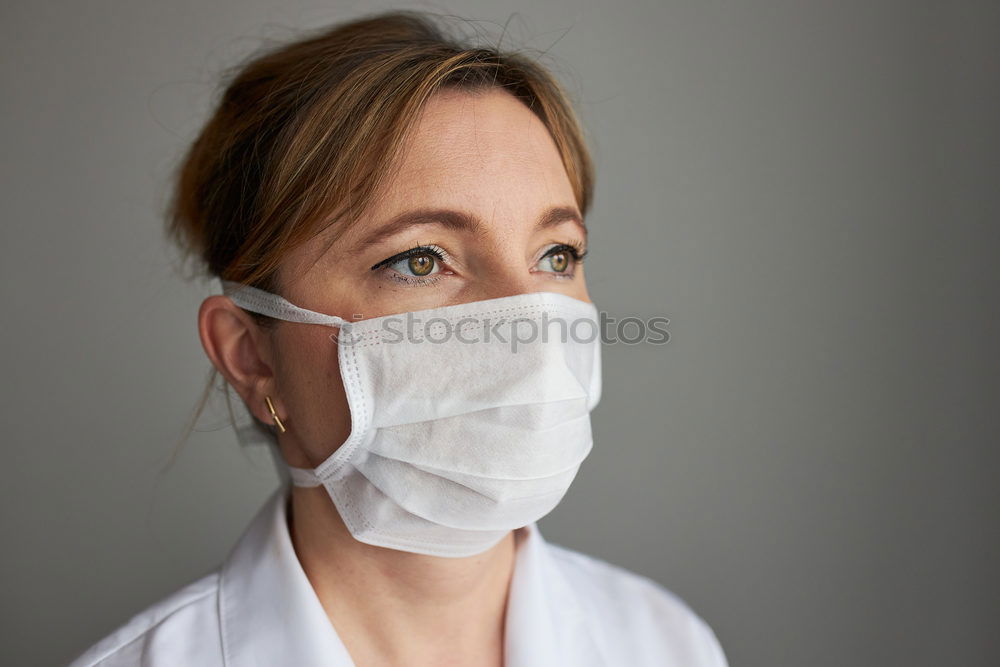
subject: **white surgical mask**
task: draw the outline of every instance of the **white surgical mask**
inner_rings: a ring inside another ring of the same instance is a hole
[[[300,308],[275,294],[223,280],[224,292],[241,308],[284,320],[337,327],[338,361],[352,420],[350,437],[315,469],[289,467],[293,485],[324,486],[351,534],[360,542],[422,554],[453,557],[475,555],[492,547],[510,531],[542,518],[560,502],[592,446],[590,412],[599,401],[601,390],[600,331],[595,305],[558,293],[535,292],[349,322],[341,318]]]

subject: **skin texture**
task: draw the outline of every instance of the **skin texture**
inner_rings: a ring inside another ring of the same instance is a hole
[[[399,168],[361,221],[330,248],[322,234],[288,257],[278,275],[284,297],[299,306],[353,320],[536,291],[559,292],[589,302],[582,266],[566,255],[568,268],[553,258],[542,258],[554,245],[568,243],[586,248],[586,231],[572,220],[541,230],[535,226],[541,214],[553,206],[577,206],[557,148],[544,125],[523,103],[496,87],[484,93],[442,90],[429,99],[399,160]],[[352,539],[323,487],[292,487],[290,528],[296,553],[328,616],[358,665],[502,665],[504,614],[518,535],[513,532],[486,553],[466,558],[429,557],[365,544]],[[199,333],[208,357],[261,421],[273,423],[263,397],[269,395],[288,432],[278,435],[283,457],[292,466],[313,468],[329,456],[350,434],[350,416],[330,327],[282,322],[271,332],[261,328],[225,296],[208,296],[199,311]],[[457,209],[478,217],[483,223],[477,231],[452,229],[438,223],[414,223],[376,244],[359,247],[359,243],[397,214],[425,207]],[[411,247],[433,243],[448,253],[444,263],[432,257],[432,274],[420,279],[406,259],[375,272],[370,267]]]

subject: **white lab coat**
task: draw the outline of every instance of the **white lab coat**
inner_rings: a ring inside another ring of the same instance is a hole
[[[257,513],[221,567],[145,609],[74,660],[69,667],[278,667],[340,667],[354,664],[323,609],[294,552],[286,522],[288,486],[279,487]],[[727,667],[727,660],[713,631],[683,600],[653,581],[591,557],[544,541],[535,523],[520,530],[505,622],[505,666],[510,667],[668,666],[687,667]]]

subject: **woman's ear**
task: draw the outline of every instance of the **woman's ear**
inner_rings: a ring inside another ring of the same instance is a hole
[[[242,398],[254,416],[265,423],[271,423],[272,419],[265,403],[265,396],[274,392],[274,377],[271,360],[273,358],[270,339],[252,317],[223,295],[213,295],[206,298],[201,305],[198,314],[198,329],[201,342],[210,361]]]

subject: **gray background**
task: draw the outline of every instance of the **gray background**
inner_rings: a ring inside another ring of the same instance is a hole
[[[1000,13],[996,2],[764,1],[750,3],[693,0],[655,3],[481,2],[409,4],[485,21],[480,28],[495,36],[508,20],[506,43],[540,49],[575,97],[592,141],[599,172],[587,274],[594,301],[610,314],[671,317],[669,345],[605,348],[605,395],[595,414],[597,445],[563,504],[541,523],[547,538],[653,577],[687,601],[714,628],[733,665],[1000,665],[1000,517],[997,318],[1000,124]],[[2,173],[2,428],[5,458],[0,470],[3,539],[0,638],[5,665],[62,664],[141,609],[217,566],[278,479],[264,450],[241,451],[219,401],[174,461],[170,458],[210,367],[196,335],[196,306],[216,285],[184,282],[161,230],[170,171],[205,117],[219,71],[263,44],[388,3],[192,2],[5,2],[0,10]]]

